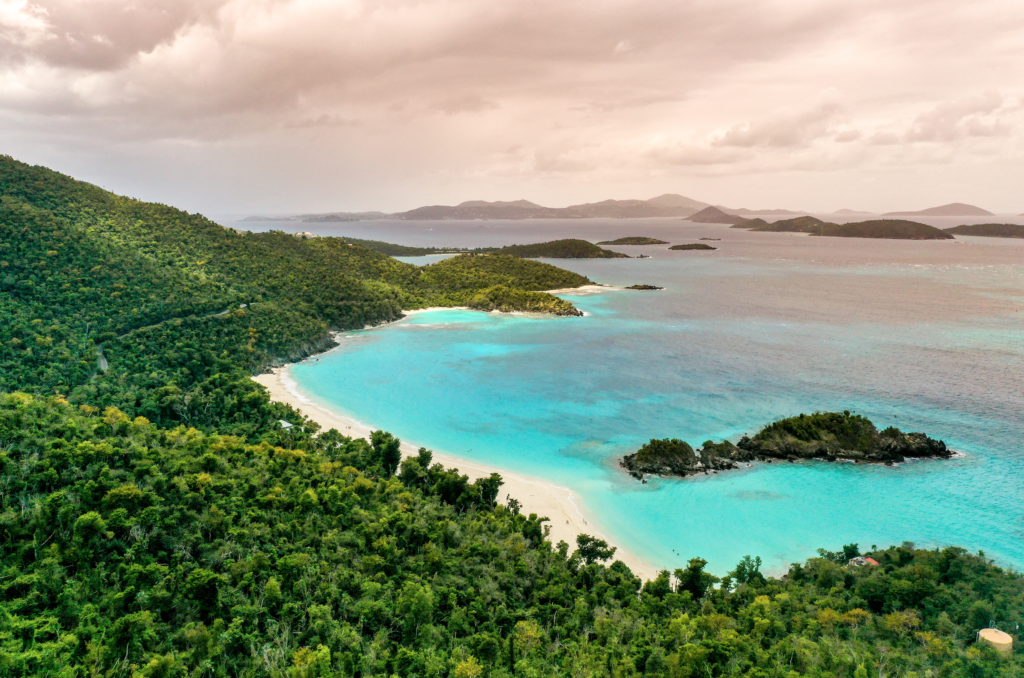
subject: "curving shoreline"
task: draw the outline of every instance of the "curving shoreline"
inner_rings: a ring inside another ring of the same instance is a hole
[[[584,533],[600,537],[617,547],[615,558],[627,565],[633,573],[645,581],[657,577],[658,569],[644,562],[621,547],[591,519],[584,515],[582,502],[570,489],[493,466],[434,451],[433,459],[448,468],[456,468],[471,480],[488,477],[492,473],[500,473],[504,483],[499,493],[499,502],[508,494],[520,501],[522,513],[549,517],[550,540],[554,544],[563,539],[574,550],[577,535]],[[302,391],[289,373],[289,368],[285,366],[251,378],[267,389],[272,400],[289,404],[326,429],[334,428],[345,436],[368,439],[374,428],[332,407],[327,407],[313,396]],[[404,440],[401,445],[402,458],[416,455],[420,445]]]

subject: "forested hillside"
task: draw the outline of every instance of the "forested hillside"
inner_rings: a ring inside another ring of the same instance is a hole
[[[433,462],[429,450],[401,461],[397,439],[379,431],[367,442],[324,431],[287,406],[276,404],[248,376],[254,369],[327,346],[327,329],[385,321],[418,303],[555,304],[539,291],[581,283],[582,277],[541,264],[495,255],[456,257],[425,268],[410,267],[354,244],[276,234],[239,234],[170,208],[126,200],[46,170],[1,159],[0,380],[0,676],[139,678],[599,677],[896,678],[1019,677],[1024,671],[1021,650],[1008,657],[973,641],[978,628],[993,623],[1013,633],[1024,616],[1024,579],[960,548],[871,547],[877,566],[852,567],[855,544],[793,566],[783,578],[764,577],[757,557],[746,557],[729,573],[708,573],[698,554],[687,554],[688,565],[643,583],[600,540],[584,535],[573,545],[545,540],[545,516],[522,515],[514,498],[503,496],[498,475],[475,481]]]
[[[297,237],[280,232],[260,233],[238,232],[170,207],[127,199],[44,168],[29,166],[6,157],[0,158],[0,293],[0,389],[65,394],[73,401],[115,406],[158,423],[224,427],[236,419],[235,402],[253,390],[247,376],[274,362],[294,359],[331,346],[329,330],[360,328],[399,318],[402,309],[463,305],[488,306],[480,300],[501,296],[503,309],[575,314],[571,304],[546,294],[523,294],[589,283],[586,278],[546,264],[496,255],[457,257],[425,267],[412,266],[343,239]]]

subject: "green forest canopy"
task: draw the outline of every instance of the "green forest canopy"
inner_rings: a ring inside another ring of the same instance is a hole
[[[380,431],[368,442],[325,431],[286,405],[275,403],[247,376],[273,361],[295,358],[328,345],[328,328],[380,323],[417,304],[460,304],[498,287],[493,300],[507,303],[580,280],[561,270],[503,256],[456,257],[425,268],[410,267],[350,243],[277,234],[239,234],[173,208],[130,201],[50,171],[0,158],[2,296],[0,420],[0,676],[165,678],[195,676],[310,678],[330,676],[593,676],[900,677],[1020,676],[1024,667],[1020,649],[1010,658],[973,642],[977,629],[992,622],[1012,632],[1024,609],[1024,579],[960,548],[871,547],[879,567],[848,567],[859,548],[852,544],[791,567],[784,578],[765,577],[757,557],[745,557],[729,574],[712,575],[696,553],[686,566],[641,583],[601,539],[583,536],[575,546],[547,541],[544,516],[522,515],[514,497],[502,503],[498,475],[475,481],[433,462],[429,450],[398,463],[396,438]],[[110,367],[98,371],[99,346]]]

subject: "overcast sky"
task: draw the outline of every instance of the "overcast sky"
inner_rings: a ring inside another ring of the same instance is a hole
[[[89,180],[124,194],[212,214],[378,209],[389,211],[475,199],[529,199],[551,207],[612,198],[648,198],[668,191],[734,207],[809,209],[918,209],[959,200],[1000,212],[1024,213],[1024,1],[1010,0],[375,0],[0,0],[0,151]]]

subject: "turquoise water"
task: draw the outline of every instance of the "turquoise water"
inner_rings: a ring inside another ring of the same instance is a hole
[[[415,443],[565,485],[577,492],[588,514],[613,541],[659,567],[676,568],[698,554],[718,573],[731,569],[744,554],[760,555],[769,570],[854,541],[866,547],[911,541],[923,546],[958,544],[1018,568],[1024,565],[1024,360],[1024,247],[935,243],[888,243],[741,233],[711,226],[721,249],[712,253],[671,252],[658,248],[621,248],[652,254],[653,259],[553,262],[610,285],[648,283],[666,286],[665,292],[616,292],[566,297],[588,314],[582,318],[529,317],[446,310],[414,315],[396,324],[343,336],[337,349],[292,369],[298,386],[321,401]],[[913,461],[894,467],[817,463],[774,463],[697,479],[654,479],[644,486],[618,470],[616,460],[652,437],[681,437],[696,446],[708,438],[736,439],[779,417],[816,410],[855,410],[880,424],[928,432],[964,454],[950,461]],[[676,222],[649,226],[643,234],[692,239],[705,232]]]

